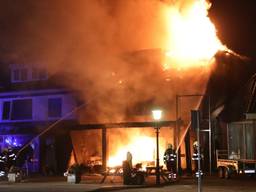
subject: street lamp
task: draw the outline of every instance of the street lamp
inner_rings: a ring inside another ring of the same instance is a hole
[[[160,175],[159,158],[159,129],[160,129],[158,121],[161,119],[162,115],[162,111],[158,109],[156,110],[152,110],[153,119],[155,120],[156,137],[156,185],[160,185]]]

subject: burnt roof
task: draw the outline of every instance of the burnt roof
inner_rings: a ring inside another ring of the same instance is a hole
[[[206,94],[211,96],[211,101],[212,111],[213,111],[224,104],[224,108],[219,116],[224,122],[228,122],[236,120],[241,120],[244,116],[247,111],[248,104],[250,92],[251,77],[256,73],[255,64],[252,60],[230,53],[224,52],[220,52],[215,55],[216,61],[216,65],[210,77],[206,92]]]

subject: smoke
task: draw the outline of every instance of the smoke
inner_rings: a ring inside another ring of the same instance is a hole
[[[169,113],[166,118],[174,118],[175,94],[181,94],[196,93],[204,91],[210,70],[200,69],[185,71],[172,71],[167,73],[162,70],[161,62],[163,53],[159,50],[151,51],[146,51],[147,49],[162,48],[168,36],[163,13],[167,6],[173,6],[186,10],[192,1],[168,2],[157,0],[131,0],[127,1],[113,0],[78,0],[74,1],[64,0],[57,1],[43,0],[27,0],[23,1],[11,0],[7,2],[1,1],[1,34],[1,59],[8,62],[37,64],[46,66],[50,75],[62,74],[62,78],[58,79],[59,83],[81,92],[81,97],[87,104],[85,111],[85,118],[95,121],[120,121],[126,119],[127,111],[134,113],[137,106],[149,111],[145,106],[165,106]],[[139,53],[143,56],[137,56],[136,50],[146,50]]]

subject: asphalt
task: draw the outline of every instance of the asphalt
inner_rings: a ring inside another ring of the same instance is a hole
[[[0,192],[12,192],[10,191],[19,192],[76,192],[106,192],[110,191],[121,192],[134,192],[138,191],[145,192],[168,192],[172,191],[179,192],[193,192],[197,191],[197,182],[194,178],[188,177],[182,178],[176,182],[167,184],[162,181],[162,185],[158,186],[154,185],[155,178],[151,177],[147,178],[145,185],[140,186],[132,185],[123,185],[120,177],[114,177],[107,178],[103,184],[100,184],[102,177],[93,175],[95,176],[84,176],[82,182],[78,184],[71,184],[67,182],[65,177],[33,177],[25,179],[18,183],[11,183],[7,181],[0,181]],[[202,184],[202,192],[232,192],[234,191],[239,192],[256,192],[256,179],[247,177],[235,177],[228,180],[222,179],[213,176],[204,178]]]

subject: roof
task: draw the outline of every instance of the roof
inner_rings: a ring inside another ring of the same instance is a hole
[[[225,122],[237,121],[244,119],[244,115],[247,111],[249,98],[251,94],[251,85],[253,80],[252,77],[256,71],[255,64],[252,60],[243,58],[238,55],[232,54],[228,54],[225,52],[220,52],[215,56],[216,60],[216,65],[210,77],[206,92],[206,94],[211,96],[211,104],[212,112],[217,110],[219,108],[223,108],[218,115],[218,118],[220,118]],[[256,108],[255,103],[253,108]]]

